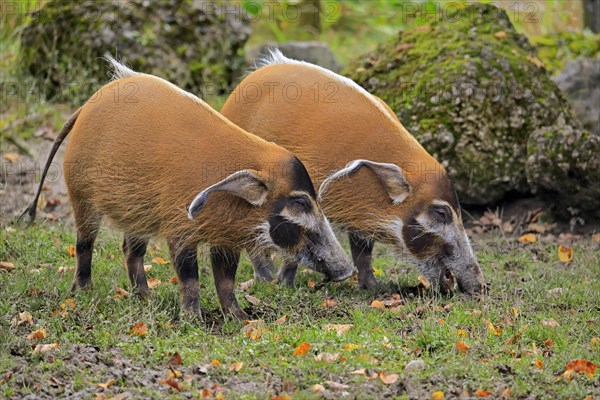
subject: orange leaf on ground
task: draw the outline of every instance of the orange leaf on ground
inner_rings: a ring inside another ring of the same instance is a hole
[[[329,299],[325,299],[321,304],[321,307],[326,308],[331,308],[336,306],[337,304],[336,300],[335,299],[327,298]]]
[[[529,244],[536,243],[537,241],[537,237],[536,235],[532,233],[527,233],[529,234],[525,234],[518,238],[518,241],[522,243]]]
[[[384,301],[378,300],[373,300],[371,304],[371,307],[374,308],[384,308],[385,306],[385,305]]]
[[[457,341],[455,345],[456,350],[460,353],[467,353],[469,350],[470,348],[471,347],[466,344],[460,341]]]
[[[122,288],[118,287],[116,289],[116,293],[114,296],[115,299],[124,298],[128,298],[129,296],[129,292]]]
[[[163,265],[168,263],[168,261],[161,257],[154,257],[151,261],[151,262],[156,264]]]
[[[508,388],[508,387],[504,389],[500,397],[503,398],[511,398],[512,396],[512,394],[510,388]]]
[[[37,330],[30,333],[27,337],[28,340],[34,340],[46,338],[47,334],[46,329],[42,328],[42,329]]]
[[[161,285],[161,281],[158,279],[153,277],[147,280],[148,287],[151,289],[154,289]]]
[[[535,361],[535,364],[538,369],[543,369],[544,366],[542,361],[538,359],[538,360]]]
[[[60,345],[56,343],[52,344],[37,344],[32,353],[32,355],[42,354],[60,347]]]
[[[308,280],[307,285],[310,288],[314,288],[316,284],[315,280],[311,278],[311,279]]]
[[[492,393],[493,392],[489,391],[477,389],[475,392],[476,395],[480,397],[485,397],[491,395]]]
[[[1,263],[0,261],[0,269],[5,269],[3,270],[11,271],[15,268],[13,263],[11,262],[2,261]]]
[[[560,262],[565,263],[570,263],[573,259],[574,254],[572,248],[567,246],[562,245],[558,245],[558,257]]]
[[[382,371],[379,373],[379,377],[382,382],[387,385],[397,382],[399,375],[394,373],[395,374],[391,374],[387,375],[384,371]]]
[[[492,322],[488,320],[484,320],[485,324],[486,323],[488,331],[493,335],[497,336],[501,335],[503,331],[502,329],[496,328]]]
[[[148,329],[145,323],[140,321],[130,328],[130,335],[135,335],[142,336],[147,334],[148,333]]]
[[[103,389],[107,389],[116,383],[116,381],[112,379],[104,383],[101,383],[95,385]]]
[[[66,250],[67,250],[68,255],[71,257],[75,257],[76,253],[75,247],[73,245],[69,245]]]
[[[581,373],[586,373],[590,378],[594,376],[596,368],[599,367],[587,360],[577,359],[579,360],[572,360],[566,364],[566,370]]]
[[[431,399],[436,400],[443,400],[445,397],[444,393],[441,391],[435,391],[437,392],[433,392],[431,396]]]
[[[311,346],[309,343],[305,342],[303,342],[303,343],[299,345],[294,349],[293,354],[295,356],[302,356],[304,355],[310,350]]]
[[[360,345],[358,344],[347,344],[344,346],[344,350],[349,351],[354,350],[360,348]]]
[[[504,31],[499,31],[494,34],[494,37],[498,39],[503,39],[507,38],[508,34]]]
[[[212,367],[217,367],[221,366],[221,362],[219,360],[215,359],[213,359],[209,365],[214,366]]]
[[[462,338],[467,338],[468,336],[468,334],[466,330],[462,329],[457,329],[456,333],[458,334],[456,335]]]
[[[279,325],[283,325],[286,321],[287,319],[287,315],[283,315],[282,317],[278,318],[275,322],[275,324]]]
[[[340,336],[343,334],[348,332],[354,325],[352,324],[327,324],[323,326],[323,329],[327,331],[336,331],[338,336]]]
[[[167,385],[176,390],[179,392],[180,392],[183,390],[183,386],[177,379],[173,378],[170,378],[162,380],[159,383]]]
[[[181,355],[177,352],[175,352],[171,357],[168,362],[167,365],[171,367],[177,367],[182,365],[182,359]]]
[[[13,318],[12,323],[17,326],[29,325],[33,325],[33,317],[31,313],[27,311],[25,311],[18,314],[18,317]]]
[[[178,284],[178,279],[177,277],[173,277],[169,279],[169,282],[173,284]]]
[[[230,364],[227,366],[228,371],[233,371],[237,372],[240,371],[244,364],[243,362],[234,362]]]

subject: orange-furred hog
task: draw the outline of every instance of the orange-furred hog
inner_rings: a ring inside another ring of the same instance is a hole
[[[332,222],[349,232],[352,256],[359,271],[359,285],[364,288],[374,288],[378,286],[372,272],[371,254],[375,240],[391,244],[402,254],[408,256],[435,287],[444,292],[452,291],[456,282],[461,292],[480,293],[484,287],[483,275],[461,221],[461,211],[456,193],[442,165],[433,158],[402,125],[394,113],[383,101],[367,92],[351,80],[315,65],[286,58],[275,49],[255,70],[245,78],[230,96],[222,109],[222,114],[245,129],[294,152],[306,166],[319,190],[324,212]],[[280,272],[279,281],[293,282],[297,264],[291,261]],[[271,267],[269,257],[262,255],[254,258],[255,268],[267,275]]]
[[[300,262],[305,262],[335,280],[344,280],[356,271],[338,242],[317,201],[313,184],[303,164],[288,150],[248,133],[231,122],[193,95],[164,80],[151,75],[136,73],[107,56],[114,70],[115,80],[104,86],[72,116],[61,131],[49,156],[36,197],[23,216],[35,217],[36,204],[49,166],[63,139],[71,132],[64,160],[64,172],[77,230],[77,268],[73,288],[91,287],[91,263],[93,246],[101,221],[105,219],[125,233],[123,245],[129,277],[134,287],[143,294],[148,292],[143,260],[149,238],[157,235],[166,238],[182,292],[182,310],[199,315],[197,249],[199,243],[208,243],[217,292],[223,311],[239,318],[249,318],[238,304],[234,295],[234,280],[241,250],[245,248],[259,250],[278,249]]]

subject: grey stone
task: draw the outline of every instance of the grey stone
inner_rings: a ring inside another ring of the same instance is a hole
[[[246,61],[249,66],[254,66],[257,59],[264,55],[268,54],[269,49],[277,48],[286,56],[290,58],[315,64],[335,72],[339,71],[342,67],[336,59],[332,51],[326,43],[315,41],[291,41],[293,42],[281,43],[271,42],[248,49],[246,53]]]

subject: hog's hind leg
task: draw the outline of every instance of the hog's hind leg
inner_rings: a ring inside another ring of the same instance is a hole
[[[148,239],[142,239],[126,233],[124,237],[122,249],[126,259],[128,274],[132,286],[134,291],[143,297],[147,297],[149,294],[149,290],[146,275],[144,268],[144,258],[148,243]]]
[[[102,219],[102,215],[91,206],[83,202],[73,202],[74,218],[77,231],[76,253],[77,263],[75,278],[72,285],[72,290],[81,289],[91,289],[92,285],[91,270],[92,257],[94,244]]]

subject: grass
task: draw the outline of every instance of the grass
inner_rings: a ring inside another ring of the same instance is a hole
[[[600,336],[599,312],[600,274],[600,250],[589,240],[574,245],[575,260],[569,266],[559,263],[555,244],[522,245],[513,239],[486,237],[474,242],[492,292],[482,301],[461,296],[446,298],[410,290],[418,283],[415,268],[394,258],[385,246],[376,248],[375,270],[384,286],[380,293],[358,291],[356,281],[308,287],[322,278],[309,272],[300,272],[296,290],[272,284],[256,284],[244,293],[236,290],[242,306],[263,322],[253,328],[221,316],[206,255],[201,258],[201,305],[205,321],[199,322],[179,318],[178,287],[169,281],[175,275],[169,263],[162,265],[149,261],[157,256],[168,260],[167,247],[160,241],[152,242],[145,262],[153,266],[148,275],[161,281],[148,302],[134,297],[115,299],[116,288],[129,288],[118,234],[105,229],[99,236],[94,254],[93,291],[70,294],[74,260],[67,250],[74,242],[74,233],[60,225],[40,223],[25,231],[2,227],[0,234],[0,260],[15,263],[12,272],[0,271],[0,397],[20,397],[30,394],[41,397],[78,396],[83,397],[125,395],[154,398],[187,396],[225,398],[336,398],[348,392],[350,398],[430,398],[434,391],[443,391],[447,398],[463,396],[476,398],[476,389],[490,391],[489,398],[497,398],[508,387],[513,398],[562,398],[582,399],[600,392],[598,373],[591,378],[579,373],[572,381],[557,379],[571,359],[585,359],[599,364],[600,349],[591,339]],[[168,359],[177,351],[184,362],[173,369],[184,374],[176,379],[184,386],[181,393],[161,382],[169,374]],[[398,381],[389,385],[351,372],[361,368],[371,373],[399,374]],[[372,300],[390,300],[393,293],[399,293],[402,305],[394,309],[371,308]],[[36,356],[31,349],[37,343],[59,343],[61,348]],[[252,278],[251,264],[244,258],[238,271],[238,283]],[[25,310],[33,315],[33,325],[16,326],[11,320]],[[342,335],[323,329],[325,324],[353,324],[352,329]],[[141,321],[149,328],[145,336],[130,335],[130,327]],[[425,370],[404,371],[404,365],[419,358],[425,362]],[[45,327],[48,337],[30,342],[27,334]],[[311,347],[305,355],[293,356],[293,350],[306,341]],[[316,361],[314,355],[332,353],[333,362]],[[458,340],[471,347],[464,355],[455,349]],[[558,297],[548,297],[548,289],[563,288]],[[256,306],[244,298],[245,293],[261,300]],[[95,385],[111,380],[116,383],[105,390]],[[235,362],[244,363],[239,372],[227,368]],[[66,299],[74,299],[75,308],[63,307]],[[325,387],[324,394],[311,389],[317,383]],[[325,299],[335,299],[335,305],[323,307]],[[555,320],[559,326],[551,327],[541,322]],[[221,366],[210,366],[211,360],[218,360]],[[276,320],[286,315],[285,323]]]

